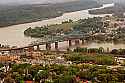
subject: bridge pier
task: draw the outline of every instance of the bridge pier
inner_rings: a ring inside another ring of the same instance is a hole
[[[86,40],[82,39],[82,45],[84,45],[85,41]]]
[[[75,45],[78,46],[80,43],[79,39],[76,39],[75,41]]]
[[[21,48],[20,51],[19,55],[25,55],[25,51],[26,52],[24,48]]]
[[[69,47],[73,46],[72,45],[72,40],[68,40],[69,44]]]
[[[58,47],[58,42],[55,42],[55,49],[58,50],[59,46]]]
[[[28,49],[29,53],[30,52],[34,51],[34,46],[29,46]]]
[[[41,46],[37,45],[37,51],[40,51],[40,47]]]
[[[107,49],[107,53],[111,52],[110,51],[109,46]]]
[[[19,50],[14,50],[15,54],[19,55],[17,54],[19,54]]]
[[[51,43],[46,43],[46,50],[51,50]]]
[[[23,51],[20,49],[15,49],[13,50],[9,50],[9,53],[12,55],[20,55]]]
[[[12,56],[13,55],[15,54],[14,50],[9,50],[9,52]]]

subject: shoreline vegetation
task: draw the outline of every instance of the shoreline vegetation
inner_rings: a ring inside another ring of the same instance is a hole
[[[114,3],[116,4],[112,7],[103,8],[103,9],[89,10],[90,15],[91,14],[95,14],[93,15],[102,14],[108,14],[106,13],[116,15],[120,17],[123,17],[123,15],[125,11],[125,6],[122,4]]]
[[[14,25],[28,23],[32,22],[41,21],[47,19],[58,17],[64,14],[64,13],[77,11],[87,9],[96,7],[100,7],[102,5],[99,5],[96,1],[80,0],[81,1],[76,1],[64,3],[52,4],[41,5],[41,4],[30,5],[16,6],[17,7],[13,6],[3,7],[4,8],[0,9],[0,27],[4,27]]]
[[[31,28],[31,27],[24,31],[24,35],[30,37],[37,38],[41,38],[45,39],[44,38],[52,36],[55,37],[57,36],[62,37],[62,36],[66,37],[73,36],[71,37],[77,36],[81,37],[82,35],[84,38],[84,39],[91,42],[91,41],[95,41],[100,43],[103,42],[112,42],[117,44],[118,43],[125,43],[124,40],[125,42],[125,36],[124,34],[125,30],[124,30],[125,28],[120,28],[122,27],[115,23],[113,25],[109,22],[104,21],[103,19],[106,18],[110,19],[113,18],[115,20],[117,20],[120,18],[107,16],[105,17],[97,17],[85,19],[81,19],[77,21],[75,21],[75,22],[71,20],[64,22],[61,23],[63,24],[49,25],[51,26],[37,27]],[[118,21],[114,21],[116,22]]]
[[[74,26],[78,23],[76,22],[74,22],[71,20],[67,21],[61,23],[63,24],[55,24],[47,26],[35,27],[34,28],[30,27],[24,31],[24,35],[28,37],[39,38],[48,36],[52,35],[53,36],[60,35],[67,32],[71,30],[73,26]]]

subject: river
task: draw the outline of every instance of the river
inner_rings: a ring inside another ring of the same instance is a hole
[[[38,40],[34,38],[26,37],[24,35],[24,30],[25,30],[30,27],[42,26],[44,25],[59,24],[64,21],[66,21],[70,19],[74,20],[75,21],[79,20],[80,19],[84,19],[89,17],[92,18],[90,17],[95,17],[99,16],[102,17],[107,15],[111,15],[112,14],[107,14],[95,15],[89,14],[88,10],[100,9],[108,7],[114,6],[114,4],[104,4],[102,7],[89,9],[85,10],[78,11],[74,12],[66,13],[59,17],[54,18],[46,20],[36,22],[21,24],[10,26],[2,28],[0,28],[0,43],[5,45],[16,46],[20,47],[25,46],[26,46],[32,42]],[[91,47],[97,47],[101,45],[102,48],[102,45],[100,44],[93,43],[86,46]],[[61,43],[60,46],[65,44],[65,47],[67,42],[64,42],[64,44]],[[110,45],[103,44],[105,45],[103,46],[110,46]],[[112,47],[116,45],[113,45],[111,43],[111,48]],[[122,44],[121,46],[123,46]]]

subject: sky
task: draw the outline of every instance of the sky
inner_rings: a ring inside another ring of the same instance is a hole
[[[67,1],[78,1],[78,0],[0,0],[0,4],[44,4],[44,3],[59,3],[59,2],[67,2]],[[114,2],[125,2],[125,0],[113,0]],[[109,1],[109,0],[103,0],[103,1]],[[101,0],[102,1],[102,0]]]
[[[13,4],[11,3],[15,4],[13,3],[24,4],[36,4],[39,3],[37,4],[42,3],[55,3],[62,2],[73,1],[75,0],[0,0],[0,4]]]

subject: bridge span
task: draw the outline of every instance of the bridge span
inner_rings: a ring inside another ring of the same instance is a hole
[[[85,41],[86,40],[80,37],[79,38],[77,37],[78,38],[72,37],[67,37],[65,38],[62,40],[60,40],[56,41],[58,40],[53,41],[43,42],[39,42],[31,44],[27,46],[22,47],[8,48],[3,49],[5,48],[0,48],[0,52],[4,52],[8,51],[10,53],[16,53],[14,54],[19,53],[21,53],[26,51],[30,52],[35,51],[40,51],[41,50],[40,47],[42,45],[46,45],[46,50],[49,51],[51,50],[51,44],[54,43],[55,43],[55,47],[54,45],[56,51],[57,49],[59,52],[59,42],[67,41],[68,43],[68,45],[69,49],[72,45],[72,42],[75,42],[75,44],[77,47],[80,43],[81,40],[83,45]],[[36,46],[36,50],[34,49]]]

